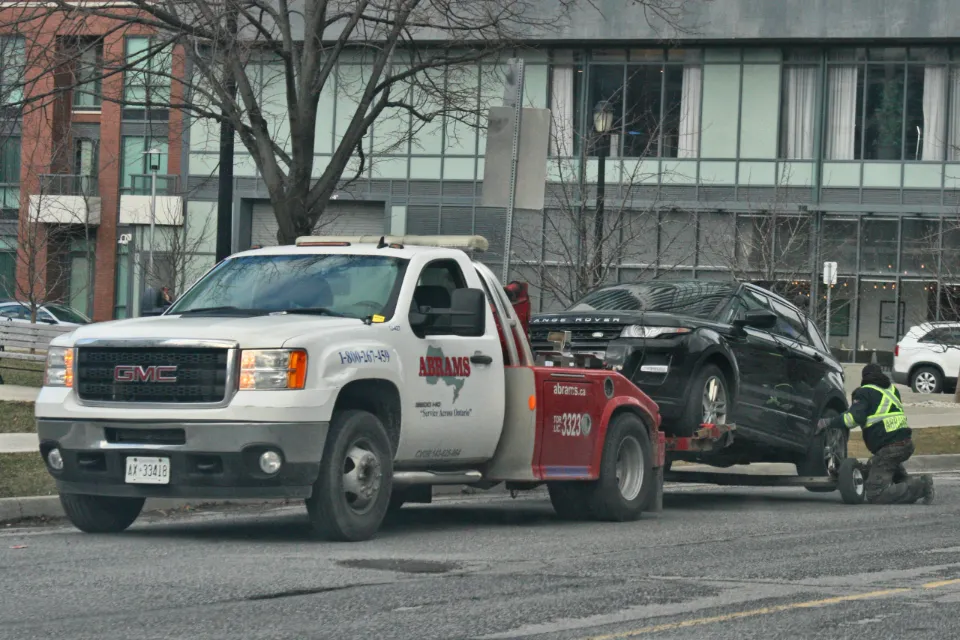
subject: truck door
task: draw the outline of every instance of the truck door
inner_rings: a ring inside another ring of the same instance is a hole
[[[504,415],[505,394],[503,357],[492,312],[487,308],[486,330],[482,337],[459,336],[444,331],[444,322],[439,322],[423,337],[411,332],[410,338],[401,341],[402,361],[406,364],[405,389],[401,390],[403,422],[397,460],[429,467],[485,461],[493,456],[500,438]],[[404,313],[416,307],[449,308],[453,290],[461,288],[483,289],[477,274],[454,258],[436,259],[425,264],[417,277],[417,283]]]

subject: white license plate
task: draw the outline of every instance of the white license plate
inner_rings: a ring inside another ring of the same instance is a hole
[[[126,464],[125,482],[140,484],[169,484],[170,478],[170,463],[169,458],[139,457],[127,457]]]

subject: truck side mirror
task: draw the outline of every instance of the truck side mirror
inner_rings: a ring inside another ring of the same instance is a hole
[[[467,337],[481,336],[485,333],[486,306],[487,302],[484,291],[478,289],[457,289],[451,292],[450,308],[426,308],[422,311],[410,311],[408,320],[416,334],[422,337],[427,334],[442,335],[455,335]]]
[[[485,293],[479,289],[455,289],[451,294],[451,328],[454,335],[469,337],[483,336],[485,330],[487,304]]]

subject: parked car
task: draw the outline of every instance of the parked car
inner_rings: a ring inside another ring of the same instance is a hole
[[[956,389],[958,372],[960,368],[960,322],[930,322],[911,327],[905,336],[899,341],[894,350],[893,379],[895,383],[907,385],[917,393],[929,394],[945,392],[953,393]]]
[[[814,437],[815,425],[820,418],[836,415],[847,409],[842,368],[829,351],[817,327],[801,310],[780,296],[751,284],[689,280],[612,285],[593,292],[563,312],[538,315],[530,320],[533,349],[546,352],[552,348],[547,335],[554,331],[571,331],[570,350],[603,358],[608,365],[618,367],[659,405],[667,435],[690,436],[703,423],[736,423],[735,444],[711,455],[678,454],[677,459],[696,459],[718,466],[758,462],[794,462],[803,475],[823,475],[829,454],[846,455],[846,432],[832,430]]]
[[[39,306],[37,310],[37,322],[54,325],[69,326],[78,326],[92,323],[91,319],[74,309],[63,305],[51,303]],[[0,322],[4,321],[22,323],[30,323],[31,315],[30,305],[16,301],[0,302]]]

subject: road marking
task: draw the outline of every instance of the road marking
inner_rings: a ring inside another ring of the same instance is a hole
[[[820,607],[853,601],[877,598],[912,591],[906,588],[897,588],[844,596],[774,606],[714,616],[658,625],[612,634],[590,637],[589,640],[617,640],[665,631],[681,629],[723,622],[799,609]]]
[[[926,583],[921,586],[925,589],[933,589],[945,586],[956,584],[960,584],[960,579],[949,579],[951,580],[946,580]]]

